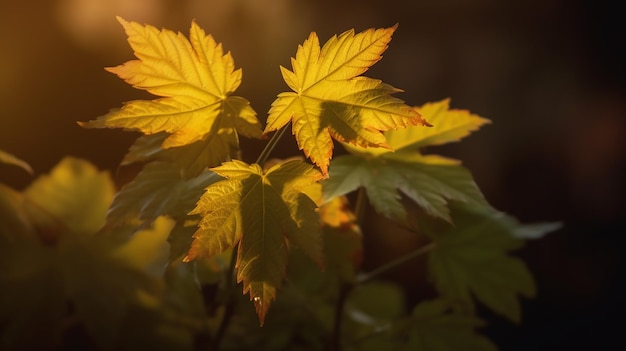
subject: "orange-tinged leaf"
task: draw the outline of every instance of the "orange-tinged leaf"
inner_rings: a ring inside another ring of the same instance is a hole
[[[333,139],[363,147],[378,147],[389,148],[382,131],[401,128],[411,125],[429,125],[420,115],[416,109],[391,96],[400,90],[374,79],[359,76],[381,59],[381,55],[386,49],[397,26],[388,28],[367,30],[356,35],[353,29],[331,38],[321,49],[317,35],[313,32],[306,41],[298,47],[295,58],[292,58],[292,71],[281,67],[284,80],[293,91],[280,93],[270,109],[265,134],[280,129],[291,120],[293,132],[300,148],[321,170],[327,177],[329,161],[332,157]]]
[[[289,245],[297,245],[315,261],[321,261],[321,239],[319,221],[316,211],[317,205],[302,191],[323,177],[313,167],[299,160],[291,160],[275,164],[265,172],[257,163],[250,165],[234,159],[210,170],[226,178],[208,186],[191,214],[200,214],[202,218],[185,261],[216,255],[237,245],[238,253],[236,266],[238,281],[243,282],[243,293],[249,293],[257,311],[261,325],[282,281],[286,269]]]
[[[338,196],[333,198],[320,207],[320,217],[323,225],[338,228],[351,228],[356,225],[356,215],[350,210],[347,197],[343,196]]]
[[[421,115],[435,126],[432,128],[423,128],[412,126],[403,129],[393,130],[384,133],[387,139],[388,144],[394,150],[382,149],[366,149],[355,146],[344,144],[347,150],[354,153],[364,153],[376,156],[394,151],[408,150],[409,149],[415,150],[421,147],[435,145],[439,145],[457,141],[467,136],[484,125],[490,123],[490,120],[471,113],[467,110],[453,109],[449,109],[450,99],[445,99],[440,101],[427,103],[417,108]]]
[[[119,66],[107,69],[138,89],[142,89],[163,98],[150,101],[131,101],[122,107],[92,121],[80,123],[83,127],[104,128],[122,128],[139,130],[145,134],[153,134],[164,131],[171,134],[163,142],[162,147],[167,148],[186,145],[203,139],[209,133],[218,133],[220,128],[234,129],[246,136],[261,137],[261,129],[255,113],[245,99],[231,95],[241,83],[241,69],[234,70],[234,62],[230,53],[223,54],[222,46],[196,24],[192,22],[188,41],[182,34],[164,29],[160,31],[154,27],[118,19],[125,29],[130,44],[139,60],[133,60]]]

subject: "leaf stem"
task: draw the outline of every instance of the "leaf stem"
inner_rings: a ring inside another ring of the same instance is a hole
[[[345,304],[350,294],[358,282],[353,282],[351,283],[344,283],[341,288],[335,309],[333,330],[331,335],[330,348],[331,351],[341,351],[341,345],[342,323],[345,308]],[[355,204],[354,211],[356,219],[355,220],[356,224],[360,226],[365,214],[367,206],[367,195],[364,187],[359,187]]]
[[[334,322],[331,338],[330,345],[330,351],[341,351],[341,346],[342,322],[346,301],[348,297],[353,289],[355,285],[353,284],[344,284],[341,289],[335,309]]]
[[[379,267],[368,273],[364,273],[358,276],[356,280],[355,284],[362,284],[368,282],[386,272],[411,260],[421,256],[428,253],[432,251],[436,246],[435,242],[432,242],[415,250],[407,254],[389,262]]]
[[[227,284],[226,288],[227,294],[224,314],[217,331],[215,337],[212,341],[211,350],[218,350],[221,342],[229,325],[233,315],[234,314],[237,301],[234,290],[236,286],[235,269],[237,258],[238,247],[234,246],[232,250],[230,264],[227,274],[226,279]]]
[[[275,133],[266,145],[257,159],[256,164],[262,165],[267,160],[269,156],[276,146],[279,140],[281,139],[285,132],[291,124],[291,120],[277,132]]]

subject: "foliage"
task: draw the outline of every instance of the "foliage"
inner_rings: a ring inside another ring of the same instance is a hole
[[[84,160],[68,157],[21,192],[0,184],[0,349],[66,350],[71,349],[126,350],[144,348],[187,350],[317,350],[494,350],[496,346],[479,332],[483,324],[474,307],[478,302],[518,324],[521,318],[520,297],[531,298],[535,291],[532,275],[522,261],[511,253],[527,240],[559,228],[557,223],[522,225],[513,218],[490,207],[468,170],[456,160],[423,153],[423,148],[460,140],[490,121],[449,105],[449,99],[414,107],[391,95],[401,91],[381,81],[361,75],[382,57],[397,27],[344,32],[321,45],[315,32],[298,47],[291,70],[281,67],[282,75],[291,92],[281,92],[271,106],[264,130],[247,100],[233,95],[243,78],[230,53],[192,21],[189,37],[119,18],[137,59],[108,70],[132,85],[158,96],[154,101],[131,101],[99,118],[78,124],[90,128],[121,128],[142,132],[120,164],[140,163],[142,168],[135,178],[117,191],[109,175]],[[379,214],[413,231],[425,245],[368,273],[361,268],[364,255],[360,222],[367,199]],[[402,286],[380,279],[381,274],[420,256],[425,256],[432,285],[441,296],[409,307]],[[289,124],[300,148],[308,159],[267,160]],[[254,164],[239,161],[239,136],[261,138],[275,132]],[[33,172],[26,162],[0,150],[0,162]],[[349,154],[333,157],[333,138],[344,145]]]

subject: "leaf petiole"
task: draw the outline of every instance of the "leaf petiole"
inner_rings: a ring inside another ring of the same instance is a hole
[[[291,122],[289,122],[277,132],[275,133],[266,145],[257,159],[255,163],[261,165],[266,162],[269,156],[276,146],[278,142],[282,137],[291,124]]]
[[[363,273],[356,277],[355,281],[355,285],[363,284],[379,276],[384,273],[413,259],[421,256],[426,254],[430,252],[436,248],[436,244],[433,242],[421,247],[407,254],[385,264],[379,267],[368,273]]]

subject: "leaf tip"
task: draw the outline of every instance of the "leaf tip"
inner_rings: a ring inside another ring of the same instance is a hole
[[[257,296],[256,296],[252,298],[253,303],[259,319],[260,327],[263,327],[268,308],[264,307],[264,305],[261,297]]]
[[[125,20],[125,19],[118,15],[117,17],[116,15],[116,19],[125,29],[130,23],[130,22]]]
[[[94,119],[96,120],[82,121],[76,121],[76,122],[80,127],[85,128],[103,128],[105,125],[101,123],[102,122],[98,119]]]

